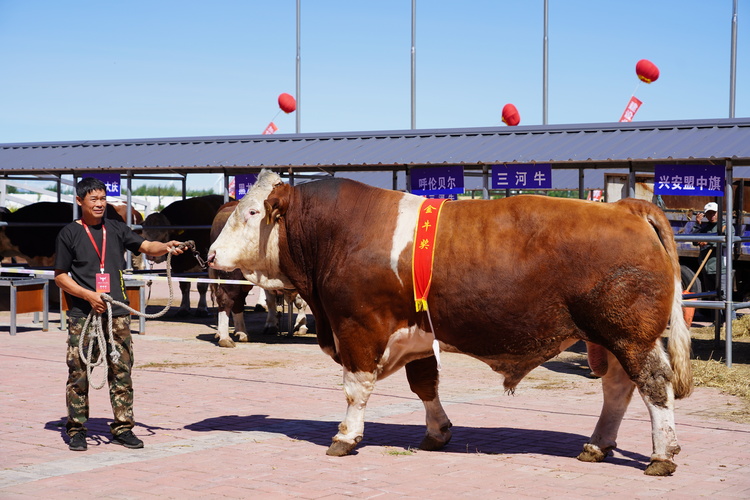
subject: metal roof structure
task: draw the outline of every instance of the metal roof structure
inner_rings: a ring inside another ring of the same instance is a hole
[[[722,164],[730,159],[734,166],[750,166],[750,118],[734,119],[692,120],[648,122],[448,129],[336,133],[193,137],[122,140],[15,143],[0,144],[0,176],[81,174],[93,171],[152,174],[161,173],[238,173],[253,172],[262,168],[291,169],[296,172],[395,171],[421,166],[448,165],[463,165],[469,169],[504,163],[551,163],[553,168],[586,169],[648,168],[657,163],[689,163]]]

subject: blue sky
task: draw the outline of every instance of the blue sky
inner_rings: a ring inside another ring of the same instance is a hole
[[[276,97],[284,91],[295,95],[296,0],[199,1],[0,0],[0,43],[2,110],[0,117],[0,143],[21,142],[260,134],[278,110]],[[716,118],[728,118],[732,0],[549,0],[549,124],[617,122],[634,89],[643,104],[634,121]],[[521,115],[521,125],[542,125],[542,66],[543,0],[417,0],[417,129],[500,126],[502,106],[515,103]],[[300,132],[362,131],[408,129],[411,124],[411,0],[302,0]],[[750,117],[750,0],[740,0],[735,117]],[[651,85],[639,84],[634,69],[638,59],[648,58],[660,67],[661,78]],[[280,133],[294,133],[296,116],[281,114],[275,120]]]

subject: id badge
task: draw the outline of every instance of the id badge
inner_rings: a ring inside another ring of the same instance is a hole
[[[96,273],[96,292],[106,293],[110,293],[110,275],[105,273]]]

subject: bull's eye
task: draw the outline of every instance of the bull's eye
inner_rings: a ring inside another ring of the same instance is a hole
[[[260,213],[259,210],[251,208],[246,211],[245,221],[247,222],[248,221],[252,218],[256,216]]]

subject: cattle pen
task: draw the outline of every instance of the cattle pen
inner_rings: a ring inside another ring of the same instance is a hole
[[[559,125],[311,134],[192,137],[102,141],[82,141],[0,144],[0,179],[51,182],[57,183],[59,194],[63,183],[71,184],[86,173],[106,172],[120,175],[126,188],[124,201],[131,206],[132,181],[168,179],[180,181],[185,192],[187,175],[213,172],[224,176],[224,198],[228,201],[230,180],[233,176],[257,173],[262,167],[276,170],[291,184],[327,176],[351,177],[397,190],[410,190],[410,178],[423,169],[453,165],[459,167],[468,189],[479,189],[483,197],[515,195],[517,191],[493,189],[493,168],[511,169],[519,165],[549,164],[554,189],[576,189],[580,198],[586,198],[587,191],[604,188],[604,171],[630,175],[629,193],[634,193],[636,174],[653,172],[658,165],[701,166],[720,171],[724,181],[721,192],[732,193],[734,177],[750,177],[750,118],[728,119],[570,125]],[[729,249],[743,241],[735,222],[745,220],[735,213],[734,196],[718,196],[727,229],[724,234],[701,235],[702,240],[716,242]],[[720,289],[700,297],[700,307],[723,311],[725,317],[730,318],[737,309],[748,307],[750,303],[733,300],[732,294]],[[727,321],[725,337],[725,363],[732,366],[732,324]],[[732,259],[728,259],[723,270],[727,283],[732,283]],[[680,241],[697,241],[698,236],[678,235]],[[718,344],[720,324],[716,319],[716,340]]]

